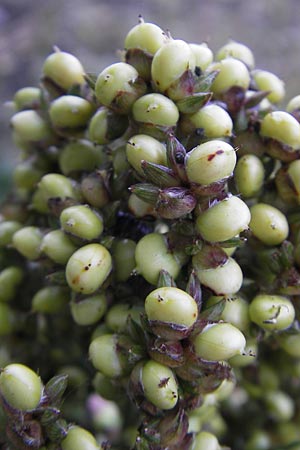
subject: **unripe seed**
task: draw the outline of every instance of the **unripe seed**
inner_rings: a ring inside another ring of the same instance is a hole
[[[129,64],[122,62],[118,62],[106,67],[98,76],[95,87],[95,93],[98,101],[103,105],[109,107],[113,107],[116,100],[122,95],[127,95],[127,101],[120,110],[123,114],[127,114],[131,108],[132,105],[135,100],[146,91],[146,85],[139,90],[135,89],[134,84],[138,80],[139,75],[136,69]]]
[[[227,296],[224,308],[219,318],[230,323],[242,331],[246,331],[249,326],[249,311],[248,313],[249,306],[248,302],[240,296],[232,296],[234,297]],[[211,296],[207,301],[205,305],[209,307],[214,305],[221,301],[225,297],[219,296]]]
[[[16,221],[12,220],[8,220],[0,223],[0,247],[4,247],[12,243],[12,238],[15,232],[22,228],[22,224]]]
[[[49,173],[44,175],[38,184],[38,188],[35,193],[36,197],[33,201],[34,206],[39,212],[46,213],[49,211],[48,204],[48,200],[55,197],[60,198],[71,198],[75,199],[78,198],[78,193],[75,191],[74,184],[70,179],[63,175],[54,173]]]
[[[88,135],[89,133],[89,139],[93,142],[101,145],[109,143],[112,140],[116,139],[122,135],[126,130],[128,126],[128,118],[124,115],[118,115],[111,111],[105,107],[101,107],[93,116],[89,124]]]
[[[151,68],[152,79],[158,91],[163,93],[188,70],[194,71],[195,67],[195,57],[189,45],[184,41],[176,39],[171,39],[161,47],[154,55]]]
[[[35,143],[39,142],[46,143],[44,142],[50,143],[53,139],[53,134],[49,124],[43,119],[39,113],[33,110],[26,110],[15,113],[12,117],[10,123],[13,129],[13,132],[17,139],[25,143]]]
[[[196,224],[196,228],[205,240],[212,242],[220,242],[225,241],[234,237],[246,229],[247,229],[251,218],[248,206],[237,196],[232,196],[221,201],[215,205],[201,213],[197,219]]]
[[[284,82],[280,79],[274,74],[268,71],[264,70],[255,70],[251,73],[258,89],[264,91],[271,91],[267,96],[267,98],[270,102],[275,103],[282,101],[285,95],[285,87]]]
[[[62,440],[60,445],[62,450],[78,450],[82,449],[87,450],[100,450],[100,447],[97,442],[94,436],[90,432],[83,428],[75,425],[72,425],[67,432],[67,436]]]
[[[178,394],[177,383],[173,371],[169,368],[153,360],[150,360],[142,367],[141,380],[145,396],[148,400],[160,409],[165,410],[172,409],[176,404],[178,400]]]
[[[11,407],[22,411],[34,409],[38,406],[41,400],[43,390],[43,386],[40,377],[35,372],[25,365],[14,363],[16,364],[10,364],[4,368],[0,375],[0,394],[8,404]]]
[[[85,240],[93,240],[99,237],[103,230],[103,222],[101,217],[94,212],[89,206],[81,205],[76,205],[64,209],[60,215],[60,220],[61,226],[65,232]]]
[[[284,214],[278,209],[268,204],[262,203],[257,203],[250,208],[251,214],[250,228],[254,236],[267,245],[273,246],[274,245],[278,245],[284,241],[288,237],[289,231],[289,225],[287,220]]]
[[[218,295],[234,294],[238,292],[242,286],[243,278],[243,274],[241,269],[237,262],[233,258],[229,257],[226,263],[215,268],[209,269],[203,269],[199,266],[198,259],[196,254],[192,259],[194,269],[201,283],[210,289]]]
[[[279,338],[280,347],[284,349],[284,351],[293,357],[298,358],[300,357],[300,334],[288,334],[284,335],[281,335]]]
[[[288,328],[293,323],[295,316],[295,310],[291,301],[287,298],[282,296],[262,294],[254,297],[249,307],[249,314],[251,320],[261,327],[267,330],[283,330]]]
[[[53,126],[58,129],[71,128],[80,128],[86,126],[94,111],[94,108],[92,104],[86,100],[80,97],[72,95],[65,95],[58,98],[52,102],[49,109],[49,113],[51,121]]]
[[[205,431],[201,431],[201,432],[195,435],[194,441],[192,445],[191,450],[220,450],[221,448],[217,439],[216,436],[209,432]]]
[[[8,266],[0,272],[0,302],[6,301],[10,301],[14,296],[20,283],[22,282],[24,276],[24,272],[20,267],[14,266]]]
[[[165,145],[160,142],[156,139],[148,135],[143,134],[139,134],[134,136],[130,138],[126,146],[126,155],[128,160],[131,165],[140,175],[145,175],[141,165],[142,160],[162,165],[166,165],[166,149]]]
[[[114,273],[117,281],[127,281],[133,272],[136,265],[135,256],[136,245],[135,241],[128,239],[115,240],[112,247],[112,253],[114,265]]]
[[[126,328],[128,319],[130,317],[134,320],[139,323],[140,321],[140,314],[145,312],[142,306],[135,305],[137,306],[132,306],[126,303],[120,303],[112,306],[107,313],[105,318],[105,322],[109,329],[114,332],[119,333],[126,332]]]
[[[196,322],[198,315],[198,307],[196,302],[193,297],[192,297],[183,290],[173,287],[164,287],[153,290],[146,298],[145,303],[145,309],[147,316],[150,321],[160,321],[189,328]]]
[[[31,191],[35,188],[37,184],[45,173],[44,169],[37,167],[29,160],[25,160],[17,164],[13,172],[13,179],[16,186],[21,189],[25,189]]]
[[[97,208],[101,208],[106,205],[109,201],[109,193],[107,189],[106,183],[105,174],[103,174],[99,171],[95,171],[82,178],[81,183],[81,192],[86,201],[92,206]]]
[[[219,49],[216,55],[216,60],[219,61],[224,59],[230,57],[240,60],[250,69],[253,69],[255,65],[254,56],[251,50],[245,45],[241,43],[232,40],[223,46]]]
[[[7,303],[0,302],[0,336],[5,336],[10,334],[14,331],[15,325],[15,315],[13,311]]]
[[[234,169],[236,162],[236,154],[234,148],[229,144],[223,141],[217,140],[211,140],[196,147],[189,152],[186,157],[186,171],[189,181],[200,184],[208,185],[231,175]]]
[[[40,88],[34,87],[26,87],[19,89],[15,94],[13,100],[16,110],[19,111],[27,109],[33,109],[37,108],[40,104],[41,98],[41,92]]]
[[[166,35],[160,27],[155,24],[142,21],[129,31],[125,38],[124,46],[126,50],[136,48],[138,48],[152,55],[154,55],[160,47],[166,43]]]
[[[43,238],[41,245],[41,252],[46,254],[50,259],[59,264],[66,264],[71,255],[75,252],[77,248],[67,235],[61,230],[53,230],[46,234]]]
[[[178,109],[173,101],[167,97],[161,94],[155,93],[151,93],[143,96],[138,99],[134,104],[132,110],[133,116],[136,121],[151,125],[171,127],[176,126],[177,122],[179,118],[179,113]]]
[[[242,156],[238,161],[235,169],[234,176],[235,182],[238,190],[241,195],[246,198],[250,198],[258,194],[263,185],[265,172],[263,164],[259,158],[255,155],[251,154],[247,154]]]
[[[287,422],[291,420],[294,415],[295,411],[294,400],[287,394],[283,391],[277,390],[275,391],[271,391],[266,393],[264,397],[265,402],[268,410],[273,419],[278,422]]]
[[[70,303],[71,313],[74,320],[77,324],[83,326],[95,324],[97,322],[101,319],[106,311],[107,307],[107,299],[105,294],[100,294],[88,297],[87,297],[82,300],[78,301],[73,301]]]
[[[144,236],[137,244],[135,252],[135,256],[137,267],[137,271],[150,283],[154,285],[157,283],[160,271],[165,270],[175,279],[178,275],[181,268],[181,264],[178,258],[169,250],[165,236],[158,233],[151,233]]]
[[[190,43],[189,45],[194,55],[195,61],[195,66],[200,68],[203,71],[212,63],[213,59],[213,53],[206,43],[197,44],[195,43]]]
[[[47,314],[55,314],[61,311],[65,307],[68,302],[70,297],[70,290],[60,286],[46,286],[35,293],[32,299],[31,307],[33,312],[39,312]]]
[[[94,243],[96,244],[89,244],[82,247],[72,254],[66,266],[66,278],[69,285],[74,291],[84,294],[91,294],[101,287],[108,276],[112,268],[112,263],[110,254],[104,246]]]
[[[42,241],[43,235],[41,231],[38,227],[31,226],[27,226],[22,228],[16,232],[13,236],[12,241],[13,246],[26,258],[30,260],[34,260],[38,258],[41,252],[40,247]]]
[[[63,148],[59,156],[59,166],[61,171],[65,176],[70,174],[75,175],[79,172],[88,171],[95,169],[100,166],[104,159],[103,151],[101,147],[94,145],[88,141],[81,140],[79,141],[75,141],[68,144]]]
[[[291,114],[298,112],[300,109],[300,95],[297,95],[292,98],[291,99],[288,103],[286,107],[286,112],[290,113]]]
[[[61,51],[57,51],[49,55],[46,59],[43,66],[43,75],[47,78],[53,82],[58,86],[66,90],[70,89],[73,85],[81,85],[85,83],[84,75],[85,75],[83,67],[79,60],[76,57],[69,53]]]
[[[300,148],[300,125],[296,119],[290,114],[284,111],[274,111],[265,115],[261,123],[260,134],[261,136],[274,139],[285,145],[289,146],[294,150]]]
[[[216,94],[221,94],[227,91],[233,87],[239,87],[247,91],[250,83],[250,75],[246,65],[241,61],[237,59],[233,58],[226,58],[219,62],[212,64],[209,69],[212,71],[219,70],[219,72],[211,87],[212,91]]]
[[[209,104],[204,106],[197,112],[188,116],[182,120],[182,127],[185,132],[190,132],[197,130],[201,130],[201,133],[207,138],[213,139],[230,136],[232,135],[233,125],[232,119],[225,109],[215,104]]]
[[[193,343],[196,355],[206,360],[213,361],[226,360],[238,354],[242,354],[245,348],[246,342],[244,335],[234,326],[228,323],[216,323],[207,325],[193,340]]]
[[[105,334],[98,337],[93,340],[92,341],[89,348],[89,355],[92,363],[96,369],[106,376],[110,378],[115,378],[121,376],[125,374],[123,367],[124,364],[126,364],[126,360],[124,356],[118,348],[118,335],[114,334]]]

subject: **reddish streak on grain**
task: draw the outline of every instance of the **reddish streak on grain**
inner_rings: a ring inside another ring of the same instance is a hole
[[[218,150],[214,153],[208,156],[208,161],[210,161],[217,155],[224,153],[224,150],[220,150],[222,149]]]

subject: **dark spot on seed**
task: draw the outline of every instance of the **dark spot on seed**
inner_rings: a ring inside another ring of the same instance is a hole
[[[208,161],[212,161],[210,160],[214,159],[214,157],[223,153],[224,153],[224,151],[220,149],[221,150],[217,150],[215,153],[211,154],[207,157]]]
[[[89,266],[85,266],[84,269],[86,271],[88,271],[89,270]]]
[[[159,388],[163,388],[164,387],[168,384],[170,377],[165,378],[161,379],[158,385]]]

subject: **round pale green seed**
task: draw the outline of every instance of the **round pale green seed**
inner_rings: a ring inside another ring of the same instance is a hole
[[[101,287],[108,276],[112,269],[112,263],[111,256],[107,249],[99,243],[85,245],[74,252],[68,261],[66,268],[66,278],[70,288],[77,292],[84,294],[91,294]]]
[[[117,347],[118,339],[118,335],[114,334],[105,334],[92,340],[89,349],[89,354],[91,361],[95,368],[101,372],[104,375],[110,378],[113,378],[121,376],[124,374],[123,366],[122,355],[120,351]]]
[[[14,94],[13,100],[16,110],[19,111],[26,109],[35,109],[33,108],[39,106],[41,99],[41,89],[37,87],[25,87],[20,89]]]
[[[67,436],[62,440],[60,445],[62,450],[100,450],[100,447],[97,442],[94,436],[90,432],[83,428],[75,425],[72,425],[67,432]]]
[[[40,377],[35,372],[25,365],[16,363],[14,364],[10,364],[4,368],[0,375],[0,394],[11,407],[24,411],[33,409],[37,407],[41,400],[43,390],[43,386]]]
[[[198,258],[196,254],[192,259],[193,267],[201,283],[208,288],[218,295],[234,294],[238,292],[242,286],[243,278],[243,274],[241,269],[239,265],[233,258],[229,257],[226,263],[215,268],[209,269],[203,269],[199,267]]]
[[[11,308],[7,303],[0,302],[0,336],[5,336],[11,334],[14,330],[15,326],[15,316],[14,312]]]
[[[249,225],[253,235],[265,244],[270,246],[277,245],[281,244],[288,236],[289,232],[289,225],[287,220],[284,214],[278,209],[268,204],[262,203],[257,203],[250,208],[251,214],[251,220]]]
[[[157,284],[160,270],[166,270],[175,279],[178,275],[181,268],[181,264],[174,254],[172,254],[168,248],[165,236],[158,233],[150,233],[141,238],[137,244],[135,252],[136,268],[137,272],[141,274],[150,284]]]
[[[85,79],[84,77],[85,73],[82,65],[80,61],[73,55],[69,53],[61,51],[57,51],[49,55],[46,59],[43,66],[43,75],[48,78],[57,85],[62,88],[66,90],[70,88],[75,85],[81,85],[85,83]]]
[[[272,103],[278,103],[284,99],[285,93],[285,86],[283,81],[277,76],[269,71],[257,69],[252,72],[252,75],[258,89],[262,91],[269,91],[271,92],[267,95],[267,99]]]
[[[201,432],[195,435],[194,441],[192,445],[191,450],[220,450],[221,448],[219,444],[218,440],[215,435],[209,432],[205,431],[201,431]]]
[[[98,76],[95,87],[95,93],[98,101],[103,105],[110,107],[113,102],[117,96],[121,92],[126,92],[130,94],[134,94],[134,88],[133,84],[137,79],[139,75],[136,69],[132,66],[124,62],[119,62],[111,65],[105,68]],[[129,107],[135,99],[135,95],[132,95],[132,98],[127,107]]]
[[[198,315],[198,307],[196,302],[193,297],[192,297],[183,290],[173,287],[161,287],[149,293],[145,300],[145,309],[148,319],[150,320],[166,322],[171,324],[180,325],[189,328],[196,322]]]
[[[56,128],[78,128],[86,126],[94,111],[94,108],[92,104],[83,98],[73,95],[64,95],[54,100],[51,104],[49,109],[49,113],[52,125]]]
[[[288,334],[284,335],[281,335],[279,338],[280,347],[284,349],[284,351],[293,357],[298,358],[300,358],[300,334]]]
[[[47,255],[50,259],[59,264],[66,264],[72,254],[76,251],[77,247],[66,234],[63,230],[52,230],[44,236],[41,245],[41,252]]]
[[[300,95],[295,95],[297,96],[292,97],[288,103],[285,109],[286,109],[286,112],[291,113],[292,113],[299,110],[300,108]]]
[[[10,301],[15,295],[18,287],[22,281],[24,277],[24,272],[20,267],[14,266],[9,266],[5,268],[0,272],[0,302],[6,301]]]
[[[158,408],[164,410],[172,409],[176,404],[178,400],[178,392],[177,383],[173,372],[170,368],[150,359],[142,368],[141,381],[146,398]]]
[[[160,48],[154,55],[151,68],[151,73],[152,79],[158,91],[163,93],[188,70],[194,71],[195,67],[195,57],[189,45],[185,41],[177,39],[171,39]]]
[[[151,93],[142,96],[134,102],[132,110],[133,116],[136,121],[144,123],[151,125],[170,127],[176,126],[177,122],[179,118],[179,112],[177,107],[173,101],[167,97],[161,94],[157,93]]]
[[[224,308],[221,313],[220,318],[226,322],[230,323],[242,331],[246,331],[249,326],[249,305],[247,301],[242,297],[237,295],[230,297],[231,296],[226,297],[225,296],[226,300]],[[219,296],[212,296],[208,298],[206,304],[205,302],[206,307],[210,307],[220,302],[225,297]]]
[[[20,253],[26,258],[30,260],[34,260],[39,258],[41,252],[40,248],[43,237],[41,230],[37,227],[33,226],[28,226],[22,228],[15,232],[12,239],[12,243],[15,249]]]
[[[126,130],[128,126],[128,120],[126,115],[116,115],[110,110],[106,107],[101,107],[93,116],[89,124],[88,132],[89,138],[92,142],[101,145],[108,144],[111,140],[116,139],[122,135]]]
[[[112,254],[114,265],[114,274],[117,281],[126,281],[131,276],[136,265],[135,256],[136,244],[134,240],[128,239],[118,239],[120,240],[115,240],[112,246]]]
[[[6,221],[0,222],[0,247],[4,247],[12,243],[12,238],[15,232],[22,228],[22,224],[20,222],[12,220],[8,220]]]
[[[46,286],[35,293],[32,299],[31,308],[33,312],[38,312],[48,314],[55,314],[59,312],[64,309],[68,302],[70,298],[70,294],[69,289],[59,286]]]
[[[265,393],[264,398],[267,408],[273,419],[277,422],[287,422],[291,420],[294,415],[295,411],[295,407],[293,398],[289,396],[286,392],[279,390],[274,391],[270,391]]]
[[[107,313],[105,317],[105,322],[109,329],[114,332],[119,333],[126,332],[126,327],[129,316],[134,320],[140,324],[140,314],[144,312],[144,308],[137,305],[133,306],[127,303],[119,303],[112,306]]]
[[[101,234],[103,230],[103,222],[101,217],[92,210],[89,206],[85,205],[76,205],[64,209],[60,215],[60,221],[62,229],[66,232],[73,236],[75,236],[85,240],[92,240],[98,238]]]
[[[93,145],[90,141],[85,140],[81,140],[77,141],[71,142],[64,147],[61,152],[59,156],[59,166],[61,171],[64,175],[75,174],[75,175],[79,172],[87,171],[91,171],[99,167],[103,161],[104,157],[102,147]]]
[[[160,47],[166,43],[166,35],[160,27],[155,24],[141,21],[129,31],[125,38],[124,46],[126,50],[131,49],[138,48],[152,55],[154,55]]]
[[[227,58],[213,64],[209,68],[210,71],[219,71],[219,72],[211,87],[212,91],[216,94],[221,94],[227,91],[233,87],[239,87],[246,91],[249,87],[250,83],[250,75],[247,66],[241,61],[237,59],[233,58]]]
[[[196,44],[198,43],[190,43],[189,45],[194,55],[195,61],[195,66],[200,68],[203,71],[212,63],[213,59],[213,53],[206,43]]]
[[[245,348],[246,342],[245,338],[242,332],[232,325],[228,323],[216,323],[212,324],[208,324],[193,340],[193,343],[196,355],[204,359],[211,361],[227,360],[238,354],[242,354]]]
[[[15,113],[12,117],[10,123],[13,129],[13,133],[20,142],[31,143],[51,141],[53,135],[50,126],[38,112],[34,110],[26,110]]]
[[[79,301],[72,301],[70,304],[71,313],[74,320],[78,325],[85,326],[94,324],[100,320],[103,316],[106,311],[107,307],[107,299],[105,294],[101,294],[87,297]]]
[[[247,154],[242,156],[238,161],[234,173],[234,179],[238,190],[241,195],[246,198],[251,198],[258,194],[261,189],[263,185],[265,172],[263,164],[260,158],[255,155],[251,154]]]
[[[186,159],[186,171],[189,181],[192,182],[204,185],[208,185],[231,175],[234,169],[236,162],[236,153],[233,147],[229,144],[223,141],[217,140],[212,140],[197,146],[188,153]]]
[[[283,144],[288,146],[295,150],[300,148],[300,124],[292,115],[287,112],[283,111],[274,111],[265,115],[261,122],[260,133],[261,137],[271,138],[276,140]]]
[[[232,135],[233,125],[232,119],[225,109],[215,104],[208,104],[203,107],[197,112],[189,116],[189,120],[196,129],[201,129],[201,130],[206,138],[213,139],[230,136]]]
[[[242,61],[249,69],[253,69],[255,66],[255,62],[253,53],[250,48],[243,44],[239,42],[232,40],[220,48],[216,54],[216,60],[219,61],[229,57],[231,57]]]
[[[141,165],[142,160],[161,165],[166,165],[166,149],[165,145],[156,139],[148,135],[142,134],[131,136],[131,138],[128,141],[126,147],[126,153],[127,159],[130,164],[140,175],[144,175]]]
[[[245,202],[243,202],[238,196],[232,196],[223,200],[201,213],[196,220],[196,229],[206,241],[213,242],[222,242],[231,239],[243,231],[247,229],[251,218],[249,209]]]
[[[261,327],[267,330],[284,330],[290,327],[294,320],[295,316],[295,309],[291,301],[285,296],[261,294],[254,297],[249,307],[249,314],[252,321]]]

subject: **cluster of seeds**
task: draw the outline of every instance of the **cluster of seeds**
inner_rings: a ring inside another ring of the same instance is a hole
[[[0,438],[3,448],[55,450],[99,449],[174,450],[217,450],[224,448],[258,450],[299,441],[300,345],[299,322],[300,262],[300,95],[292,99],[284,108],[277,110],[285,95],[284,83],[274,74],[256,68],[251,49],[232,40],[214,54],[206,44],[187,43],[140,19],[125,38],[122,60],[107,67],[97,76],[87,73],[76,57],[56,48],[43,63],[40,87],[25,87],[15,93],[11,128],[13,137],[22,157],[14,170],[14,190],[1,207],[0,240],[0,396],[5,427]],[[68,377],[71,390],[63,403]],[[40,377],[51,380],[44,386]]]

